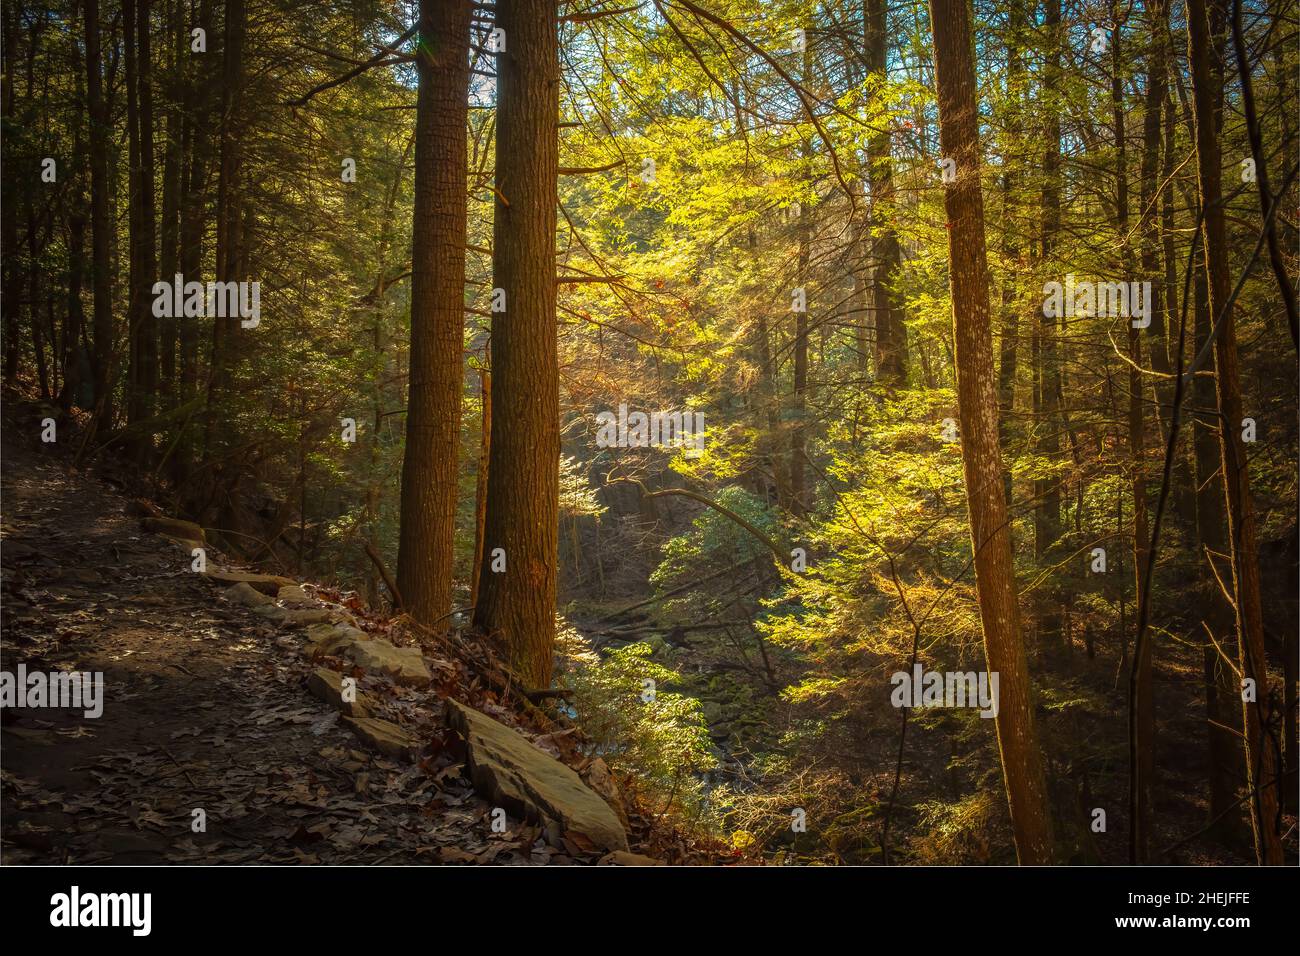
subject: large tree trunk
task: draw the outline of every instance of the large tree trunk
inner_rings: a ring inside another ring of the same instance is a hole
[[[1036,728],[1013,571],[1012,541],[1002,483],[982,196],[980,182],[981,163],[970,16],[966,0],[930,0],[942,154],[956,162],[956,178],[945,191],[958,398],[965,483],[975,559],[976,585],[984,634],[988,671],[1000,674],[1000,702],[996,725],[1018,856],[1023,864],[1046,864],[1053,859],[1053,840],[1048,797]]]
[[[1239,752],[1235,730],[1240,727],[1240,715],[1234,703],[1240,694],[1233,689],[1232,668],[1237,666],[1236,660],[1222,661],[1218,648],[1234,650],[1234,612],[1209,563],[1228,552],[1222,478],[1220,474],[1217,423],[1211,419],[1216,400],[1213,381],[1208,375],[1197,375],[1192,382],[1191,397],[1196,413],[1193,419],[1193,441],[1196,469],[1197,542],[1201,553],[1199,586],[1202,598],[1200,623],[1208,637],[1203,653],[1209,773],[1209,819],[1215,837],[1226,843],[1233,839],[1240,817],[1230,813],[1238,787]],[[1197,263],[1194,279],[1194,343],[1197,352],[1209,336],[1210,323],[1207,281],[1202,263]]]
[[[3,384],[10,389],[16,384],[21,336],[19,317],[22,275],[18,256],[12,252],[18,248],[18,204],[11,201],[0,202],[0,247],[9,251],[0,261],[3,272],[3,289],[0,295],[0,309],[3,313]],[[2,88],[3,101],[0,105],[4,126],[8,127],[13,123],[16,103],[15,63],[20,17],[17,5],[0,8],[0,16],[3,20],[3,39],[0,45],[3,61],[3,75],[7,78]],[[3,190],[8,196],[15,182],[15,163],[3,163]]]
[[[159,238],[160,242],[159,271],[163,282],[173,282],[180,263],[179,211],[182,167],[182,128],[183,116],[180,99],[183,32],[179,10],[181,0],[172,0],[164,6],[163,25],[169,53],[166,70],[167,82],[162,88],[165,100],[165,134],[162,185],[162,218]],[[159,339],[159,391],[165,406],[173,400],[176,393],[176,352],[179,317],[162,317]]]
[[[1148,631],[1135,651],[1129,683],[1130,733],[1130,863],[1147,863],[1149,858],[1154,766],[1155,728],[1152,674],[1152,634]],[[1130,449],[1130,478],[1133,506],[1134,592],[1138,602],[1150,600],[1145,587],[1150,539],[1146,494],[1142,362],[1142,330],[1134,327],[1130,317],[1125,318],[1128,334],[1128,437]],[[1127,144],[1122,76],[1124,48],[1122,42],[1123,19],[1118,18],[1118,7],[1111,5],[1117,18],[1111,46],[1111,95],[1116,147],[1116,181],[1117,237],[1125,265],[1133,262],[1128,242],[1130,212],[1127,173]],[[1159,99],[1155,100],[1154,114],[1146,115],[1143,128],[1147,136],[1141,161],[1142,266],[1141,279],[1151,279],[1156,264],[1154,252],[1154,175],[1159,156]],[[1153,281],[1149,307],[1152,314],[1159,314],[1162,285]],[[1163,64],[1154,52],[1148,72],[1148,84],[1157,69],[1163,77]],[[1158,20],[1157,8],[1162,0],[1155,0],[1149,14]],[[1158,23],[1152,27],[1156,42],[1164,30]]]
[[[1187,16],[1196,126],[1196,141],[1206,267],[1209,279],[1209,310],[1212,323],[1222,323],[1214,348],[1217,406],[1219,414],[1220,458],[1224,479],[1241,668],[1244,679],[1255,682],[1254,700],[1242,699],[1247,775],[1257,858],[1262,864],[1279,865],[1284,861],[1280,836],[1279,793],[1276,742],[1270,739],[1272,702],[1266,672],[1255,516],[1246,454],[1242,436],[1242,407],[1234,316],[1228,300],[1230,283],[1226,226],[1221,187],[1221,159],[1216,112],[1217,92],[1211,74],[1212,45],[1222,48],[1213,36],[1222,32],[1225,18],[1221,0],[1212,0],[1213,17],[1207,15],[1207,0],[1188,0]]]
[[[1062,176],[1061,171],[1061,52],[1064,36],[1061,26],[1060,0],[1047,0],[1045,14],[1048,47],[1044,70],[1044,88],[1051,92],[1045,104],[1043,168],[1041,253],[1043,262],[1052,270],[1052,257],[1056,255],[1061,227]],[[1034,407],[1037,436],[1036,452],[1054,467],[1060,456],[1060,404],[1061,384],[1060,339],[1062,318],[1047,315],[1045,309],[1039,309],[1030,353],[1034,363]],[[1059,478],[1055,474],[1034,480],[1034,553],[1039,564],[1049,564],[1049,552],[1060,535],[1061,495]],[[1062,638],[1059,597],[1052,588],[1044,596],[1037,618],[1039,653],[1059,646]]]
[[[809,333],[807,304],[809,281],[810,238],[812,227],[812,214],[806,202],[801,202],[797,226],[798,234],[798,285],[804,289],[805,307],[794,314],[795,328],[793,347],[793,391],[791,403],[792,422],[790,432],[790,460],[789,464],[790,506],[793,513],[801,517],[808,513],[805,461],[807,438],[808,373],[809,365]],[[811,49],[805,47],[803,73],[806,83],[812,72]],[[811,154],[811,140],[803,142],[802,153],[804,168],[808,171]]]
[[[246,15],[244,0],[229,0],[225,8],[219,134],[219,170],[215,216],[216,223],[215,266],[216,280],[225,282],[238,281],[239,262],[241,145],[239,121]],[[236,317],[213,317],[212,342],[204,424],[204,456],[208,461],[214,457],[221,396],[230,389],[240,319]]]
[[[873,216],[874,252],[875,267],[872,280],[876,338],[876,359],[877,379],[890,385],[905,382],[907,365],[907,342],[903,316],[893,288],[901,262],[901,252],[896,233],[885,212],[893,202],[892,158],[888,130],[870,134],[867,147]],[[867,69],[882,83],[887,75],[887,0],[865,0],[864,13]]]
[[[140,165],[138,79],[138,52],[135,25],[136,15],[135,0],[122,0],[124,81],[126,89],[126,114],[128,149],[128,216],[127,351],[125,400],[128,424],[136,423],[142,415],[139,405],[140,390],[137,382],[139,371],[138,316],[140,292]]]
[[[492,406],[492,388],[490,367],[480,368],[480,444],[477,468],[474,511],[475,519],[475,544],[473,558],[470,605],[476,607],[480,593],[487,497],[487,477],[490,461]],[[490,360],[485,352],[485,360]]]
[[[1018,360],[1019,312],[1020,303],[1016,294],[1016,276],[1022,267],[1019,213],[1016,191],[1018,184],[1018,167],[1024,158],[1020,150],[1022,135],[1021,109],[1025,88],[1025,71],[1021,32],[1025,26],[1025,13],[1017,4],[1010,9],[1007,42],[1007,99],[1011,113],[1004,148],[1006,155],[1001,183],[1003,200],[1003,241],[1002,252],[1008,272],[1003,281],[1002,306],[1002,324],[999,340],[1000,359],[998,369],[999,436],[1005,465],[1004,494],[1009,505],[1013,496],[1011,465],[1005,461],[1011,457],[1011,422],[1013,413]]]
[[[157,323],[152,310],[153,297],[152,290],[157,274],[151,38],[150,0],[127,0],[123,7],[126,30],[135,29],[134,59],[136,91],[134,116],[136,187],[132,194],[133,222],[132,245],[136,254],[131,316],[131,352],[129,422],[134,424],[148,420],[154,416],[158,376]],[[133,439],[131,451],[136,461],[146,461],[153,453],[151,434],[144,433]],[[133,24],[128,14],[133,12],[135,17]]]
[[[420,0],[419,86],[415,141],[415,198],[412,235],[411,334],[408,408],[402,477],[400,530],[397,578],[405,609],[416,621],[445,629],[451,608],[463,365],[464,293],[467,187],[467,110],[471,5],[465,0]]]
[[[88,109],[89,115],[88,131],[91,189],[92,263],[94,353],[94,400],[98,413],[98,424],[111,427],[113,410],[110,392],[113,357],[112,272],[110,257],[110,241],[114,227],[109,210],[109,187],[107,163],[109,122],[103,88],[101,43],[98,0],[85,0],[84,11]]]
[[[555,260],[558,148],[557,131],[559,76],[556,6],[549,0],[498,0],[496,22],[508,38],[507,50],[497,55],[498,88],[494,236],[494,285],[506,292],[507,312],[494,314],[492,322],[492,371],[495,403],[491,434],[484,562],[475,622],[483,631],[504,641],[510,662],[524,681],[537,688],[549,686],[552,672],[557,557],[559,432]],[[505,571],[493,571],[493,551],[504,548]]]

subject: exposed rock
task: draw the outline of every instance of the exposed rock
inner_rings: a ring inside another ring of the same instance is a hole
[[[364,717],[357,718],[344,716],[340,720],[348,727],[364,742],[384,755],[397,759],[411,759],[419,748],[418,741],[395,723],[378,718]]]
[[[255,613],[283,627],[294,628],[330,622],[333,614],[327,609],[294,609],[282,608],[272,604],[253,608]]]
[[[232,602],[252,607],[257,607],[275,604],[275,599],[268,595],[255,589],[245,582],[241,582],[223,591],[225,597]]]
[[[347,715],[357,718],[364,718],[369,716],[373,703],[367,695],[353,688],[354,700],[350,702],[343,700],[343,675],[324,667],[318,669],[308,678],[307,688],[313,695],[338,709]]]
[[[308,657],[337,654],[343,652],[351,645],[369,640],[366,633],[354,627],[336,623],[334,624],[316,624],[309,627],[307,632],[308,644],[304,650]]]
[[[355,663],[369,671],[374,671],[388,675],[399,684],[414,686],[428,686],[432,681],[432,676],[419,650],[415,648],[399,648],[384,640],[365,640],[351,643],[343,650]]]
[[[606,855],[599,860],[597,865],[606,866],[610,865],[627,866],[665,866],[665,862],[646,856],[626,851],[616,851]]]
[[[245,583],[257,590],[275,597],[281,587],[295,585],[296,581],[282,576],[220,569],[213,569],[205,572],[207,578],[217,583],[231,585],[239,583]]]
[[[570,833],[578,834],[606,850],[628,850],[627,835],[613,811],[600,796],[584,784],[576,772],[536,747],[516,731],[470,708],[448,699],[446,703],[450,723],[466,740],[468,774],[481,795],[512,813],[545,826],[556,822]]]
[[[276,599],[288,605],[312,605],[318,603],[300,585],[295,584],[282,587],[277,591]]]
[[[193,542],[201,545],[205,543],[205,535],[203,529],[198,525],[189,521],[160,517],[145,517],[141,523],[144,530],[163,535],[184,542]]]

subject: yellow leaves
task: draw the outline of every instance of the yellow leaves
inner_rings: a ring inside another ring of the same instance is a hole
[[[786,687],[782,692],[782,698],[789,703],[795,704],[808,703],[815,703],[838,695],[837,692],[844,688],[850,681],[846,678],[813,677],[798,684]]]
[[[743,852],[751,848],[757,842],[755,836],[750,832],[743,830],[737,830],[731,834],[731,842],[733,849]]]

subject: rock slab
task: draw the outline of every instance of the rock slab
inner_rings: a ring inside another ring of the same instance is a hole
[[[536,747],[516,731],[477,711],[449,699],[446,702],[450,724],[464,737],[467,749],[467,765],[472,782],[481,795],[514,814],[544,825],[557,823],[567,832],[580,834],[607,851],[628,851],[627,835],[614,812],[601,797],[584,784],[576,772]]]
[[[145,517],[141,523],[144,530],[159,534],[179,541],[196,543],[202,546],[205,542],[205,534],[202,528],[193,522],[162,517]]]
[[[395,723],[378,718],[341,716],[341,721],[355,733],[358,738],[377,751],[394,759],[407,760],[412,758],[419,748],[418,741]]]
[[[343,675],[323,667],[316,669],[308,679],[307,686],[310,693],[349,716],[356,718],[369,717],[373,705],[367,695],[353,688],[354,699],[349,702],[344,699]]]
[[[257,590],[275,597],[281,587],[296,585],[294,580],[276,575],[220,569],[212,569],[204,573],[207,578],[219,584],[232,585],[240,583],[245,583]]]
[[[349,643],[343,650],[355,663],[369,671],[385,674],[399,684],[411,686],[428,686],[432,681],[432,676],[419,650],[415,648],[399,648],[386,641],[377,639]]]

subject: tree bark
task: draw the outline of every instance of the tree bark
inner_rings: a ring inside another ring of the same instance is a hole
[[[134,209],[132,242],[136,263],[130,316],[131,328],[129,424],[137,424],[151,419],[155,413],[158,373],[158,353],[157,323],[152,310],[152,290],[157,274],[153,115],[153,95],[150,0],[126,0],[123,6],[126,30],[135,29],[136,38],[134,46],[135,100],[134,120],[136,187],[131,196]],[[139,462],[147,461],[153,454],[152,433],[146,428],[132,441],[131,454]],[[130,21],[129,11],[134,13],[134,23]]]
[[[1130,760],[1130,863],[1147,863],[1149,854],[1155,736],[1151,635],[1147,632],[1140,648],[1136,644],[1129,680]],[[1130,483],[1133,505],[1134,594],[1139,602],[1144,600],[1150,536],[1146,495],[1141,331],[1125,315],[1128,343],[1128,428]],[[1132,252],[1128,245],[1130,211],[1127,172],[1127,140],[1122,79],[1124,49],[1122,41],[1123,20],[1115,3],[1111,8],[1116,23],[1111,42],[1111,101],[1116,150],[1116,217],[1117,239],[1124,265],[1132,264]],[[1142,163],[1143,189],[1146,196],[1148,171],[1152,181],[1159,154],[1159,136],[1145,142]],[[1161,285],[1153,282],[1150,307],[1153,314],[1159,311]],[[1143,231],[1142,265],[1154,268],[1154,256],[1147,258],[1148,234]],[[1155,230],[1149,209],[1142,206],[1143,225]],[[1145,130],[1150,133],[1151,116],[1146,117]],[[1158,107],[1154,120],[1158,132]]]
[[[447,628],[451,609],[463,368],[464,290],[467,189],[467,114],[471,4],[465,0],[421,0],[417,66],[419,75],[415,145],[415,199],[412,234],[411,321],[410,372],[405,456],[403,460],[397,581],[408,613],[420,623]]]
[[[480,446],[476,479],[475,504],[475,545],[473,558],[470,606],[476,606],[480,592],[487,497],[487,477],[490,461],[492,405],[491,369],[485,366],[480,371],[480,399],[481,415]]]
[[[495,22],[508,36],[507,50],[497,55],[498,88],[493,269],[495,286],[506,291],[507,312],[492,315],[493,408],[484,555],[476,623],[486,634],[503,639],[511,665],[533,689],[549,687],[552,675],[558,530],[559,432],[555,259],[558,152],[557,132],[559,73],[556,7],[550,0],[499,0]],[[505,549],[506,571],[492,571],[492,551]]]
[[[107,163],[109,122],[103,88],[101,41],[98,0],[85,0],[84,7],[88,109],[89,117],[88,131],[91,189],[92,266],[94,353],[93,359],[94,399],[100,426],[111,426],[114,412],[110,392],[113,355],[112,268],[110,257],[110,240],[114,227],[109,210],[109,187]]]
[[[1233,608],[1217,582],[1209,563],[1228,553],[1224,494],[1220,472],[1217,427],[1211,416],[1216,402],[1212,375],[1205,371],[1195,376],[1190,390],[1195,412],[1193,419],[1193,443],[1196,471],[1196,493],[1197,543],[1201,553],[1199,586],[1202,597],[1201,625],[1208,636],[1203,654],[1204,661],[1209,779],[1208,784],[1209,817],[1214,835],[1223,841],[1232,838],[1234,818],[1227,815],[1237,789],[1234,771],[1240,760],[1235,732],[1240,728],[1240,715],[1233,703],[1236,697],[1231,676],[1235,661],[1223,661],[1215,644],[1227,652],[1235,649]],[[1194,279],[1194,341],[1197,352],[1208,338],[1210,327],[1207,281],[1202,260],[1196,264]]]
[[[890,385],[905,382],[908,358],[906,331],[893,286],[901,266],[901,253],[897,235],[888,217],[894,197],[890,135],[887,130],[869,135],[867,148],[872,205],[875,265],[872,283],[872,298],[875,318],[877,380]],[[879,84],[887,79],[887,0],[864,0],[864,19],[867,68]]]
[[[1012,541],[1002,483],[981,181],[981,164],[970,14],[966,0],[930,0],[942,156],[955,160],[956,178],[945,191],[959,412],[961,418],[963,467],[975,559],[976,584],[989,671],[1000,674],[1000,702],[996,725],[1018,857],[1022,864],[1048,864],[1053,858],[1053,840],[1048,797],[1036,728],[1013,571]]]
[[[1265,658],[1256,525],[1247,459],[1242,438],[1242,406],[1234,315],[1228,300],[1230,283],[1226,226],[1221,187],[1221,158],[1216,111],[1217,85],[1211,77],[1212,45],[1220,50],[1225,19],[1222,0],[1211,0],[1208,13],[1206,0],[1188,0],[1187,16],[1196,128],[1196,145],[1200,198],[1204,212],[1203,235],[1211,323],[1222,323],[1214,348],[1215,380],[1219,418],[1220,460],[1223,473],[1242,677],[1255,683],[1255,701],[1242,699],[1247,778],[1257,858],[1261,864],[1279,865],[1284,861],[1280,835],[1279,794],[1276,742],[1270,738],[1273,725]]]
[[[246,30],[246,11],[244,0],[229,0],[225,7],[225,17],[220,85],[219,160],[216,206],[215,272],[217,281],[230,282],[238,280],[239,257],[241,148],[239,122],[243,65],[243,48]],[[237,317],[214,317],[204,427],[204,455],[206,460],[214,458],[221,397],[230,388],[235,357],[235,341],[241,320]]]
[[[1045,104],[1043,168],[1041,253],[1043,262],[1052,270],[1061,228],[1061,56],[1063,41],[1060,0],[1046,0],[1045,21],[1048,48],[1045,55],[1044,86],[1048,94]],[[1054,468],[1061,457],[1060,438],[1060,399],[1061,389],[1060,338],[1065,318],[1048,316],[1045,309],[1039,309],[1031,350],[1034,363],[1036,452]],[[1054,473],[1034,480],[1034,554],[1039,564],[1050,564],[1049,553],[1061,534],[1061,481]],[[1039,653],[1060,646],[1062,639],[1059,597],[1054,588],[1045,593],[1037,618]]]

